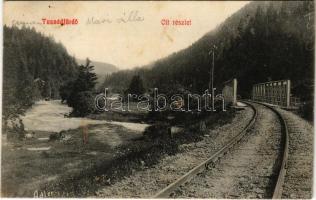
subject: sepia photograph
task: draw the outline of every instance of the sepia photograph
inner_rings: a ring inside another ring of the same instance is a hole
[[[247,199],[313,199],[315,55],[314,1],[3,1],[2,66],[1,181],[1,198],[137,198],[156,199],[168,198]]]

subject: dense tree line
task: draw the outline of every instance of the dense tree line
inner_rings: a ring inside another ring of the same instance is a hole
[[[56,42],[52,37],[48,37],[38,32],[33,28],[23,27],[19,28],[14,26],[10,27],[4,26],[4,36],[3,83],[3,115],[4,121],[9,118],[13,117],[23,112],[23,110],[31,105],[36,100],[44,98],[59,98],[59,89],[61,85],[73,79],[77,76],[77,65],[74,57],[70,56],[65,48],[62,44]]]
[[[304,101],[311,101],[313,92],[314,73],[313,69],[314,43],[314,1],[291,2],[252,2],[230,17],[215,30],[210,32],[186,49],[177,52],[148,66],[141,67],[134,70],[127,70],[114,73],[106,79],[102,87],[106,87],[111,88],[115,91],[123,91],[128,88],[128,84],[134,75],[139,75],[143,79],[145,88],[150,88],[157,87],[162,90],[169,85],[177,84],[193,92],[201,92],[208,88],[209,78],[209,73],[212,60],[209,54],[212,45],[216,45],[217,49],[215,55],[215,86],[219,88],[223,82],[232,78],[237,78],[239,82],[239,93],[245,98],[250,96],[252,84],[271,80],[288,79],[292,80],[292,91],[295,96],[299,97]]]

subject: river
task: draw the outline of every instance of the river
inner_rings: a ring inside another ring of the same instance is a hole
[[[71,108],[64,104],[62,104],[60,100],[56,100],[46,101],[41,100],[36,102],[31,108],[26,111],[25,115],[21,117],[26,130],[33,131],[31,130],[38,131],[59,132],[63,130],[75,129],[81,126],[97,124],[112,124],[119,125],[131,130],[136,131],[142,132],[149,124],[134,123],[128,122],[120,122],[101,120],[95,120],[86,118],[64,117],[71,112],[72,108]]]

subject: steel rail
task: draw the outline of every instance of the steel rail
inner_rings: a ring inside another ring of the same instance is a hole
[[[216,161],[220,159],[220,157],[224,155],[237,143],[241,140],[252,127],[255,122],[257,118],[257,111],[255,107],[249,103],[245,102],[243,103],[245,103],[253,109],[254,113],[251,119],[246,126],[239,134],[232,138],[229,142],[216,152],[209,157],[209,158],[202,162],[198,165],[185,174],[175,181],[154,195],[152,198],[168,198],[173,191],[181,185],[191,180],[197,174],[202,172],[206,169],[211,165],[214,165]]]
[[[263,105],[269,108],[276,113],[280,121],[281,125],[281,131],[283,134],[284,139],[283,148],[282,162],[279,169],[278,176],[274,189],[272,197],[272,199],[281,199],[282,195],[284,181],[286,173],[288,156],[289,148],[289,134],[287,124],[284,118],[280,112],[274,107],[261,102],[253,101],[252,102]]]
[[[280,121],[281,125],[281,132],[284,138],[283,149],[282,161],[280,166],[278,172],[276,183],[273,192],[272,199],[279,199],[282,197],[283,185],[286,173],[288,153],[289,142],[288,129],[287,124],[282,115],[279,111],[272,106],[266,104],[261,102],[251,101],[243,101],[253,109],[254,113],[251,119],[247,125],[239,134],[234,137],[224,146],[207,159],[188,172],[172,183],[154,195],[153,198],[168,198],[173,191],[181,185],[191,180],[194,176],[208,168],[209,165],[214,165],[216,161],[220,159],[220,157],[224,155],[237,143],[243,138],[253,125],[257,118],[257,111],[255,107],[251,103],[251,102],[259,104],[269,108],[277,115]]]

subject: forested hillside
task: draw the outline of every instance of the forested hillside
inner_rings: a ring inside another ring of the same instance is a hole
[[[130,80],[135,74],[139,74],[144,81],[144,85],[148,88],[157,87],[161,90],[167,90],[172,85],[179,84],[193,92],[201,92],[208,88],[210,65],[211,67],[212,60],[208,53],[212,45],[216,45],[217,49],[215,55],[215,86],[219,87],[223,82],[232,78],[237,78],[239,83],[239,93],[244,97],[249,97],[252,84],[272,80],[287,79],[291,79],[293,88],[292,87],[293,94],[305,100],[309,100],[312,98],[314,77],[313,64],[314,48],[314,5],[313,1],[293,1],[287,2],[253,2],[248,4],[243,8],[231,16],[214,30],[206,34],[199,40],[187,48],[155,62],[151,67],[146,66],[133,70],[116,72],[105,81],[103,86],[115,89],[117,91],[126,89]]]
[[[4,50],[3,73],[3,117],[8,118],[12,115],[16,115],[24,111],[22,109],[29,107],[35,100],[45,98],[59,98],[59,87],[65,83],[76,77],[77,69],[77,65],[75,59],[68,54],[66,49],[62,44],[55,42],[53,38],[44,36],[33,29],[23,27],[21,28],[4,26]]]

